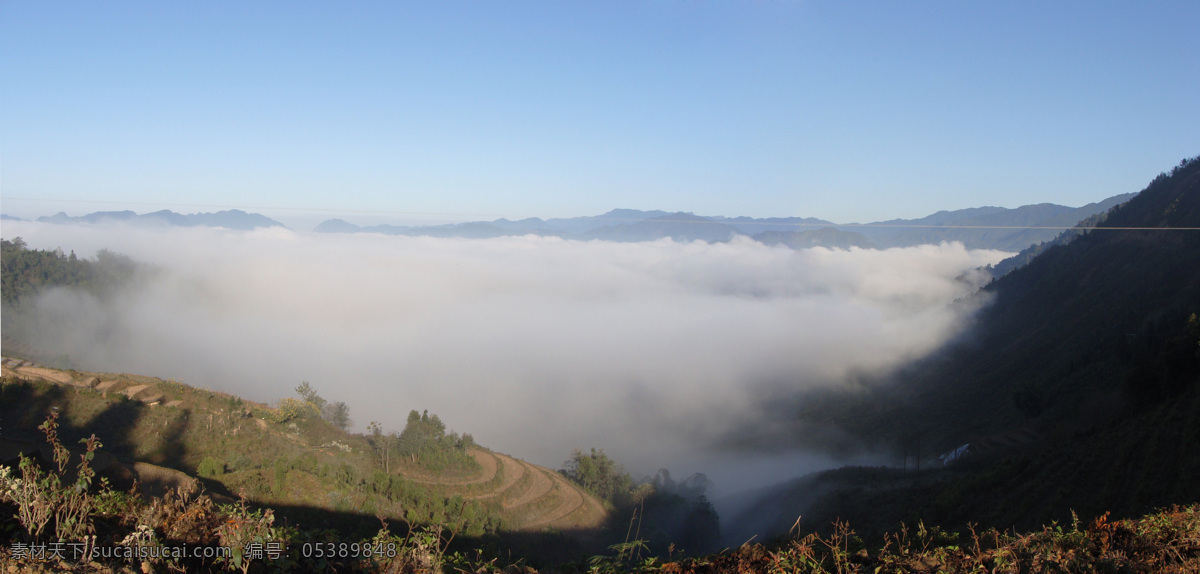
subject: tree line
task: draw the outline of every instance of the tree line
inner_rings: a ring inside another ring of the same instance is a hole
[[[445,425],[436,414],[431,415],[427,410],[420,412],[413,410],[408,414],[404,431],[385,433],[381,423],[373,421],[368,425],[369,439],[385,472],[390,473],[394,464],[402,464],[439,472],[446,471],[471,471],[478,468],[478,464],[467,450],[477,446],[471,434],[448,431]]]
[[[143,267],[127,257],[104,249],[100,250],[93,259],[81,258],[72,251],[66,255],[61,248],[53,250],[41,250],[29,249],[22,238],[17,237],[12,240],[0,240],[0,300],[8,308],[30,300],[51,287],[65,287],[82,289],[101,297],[109,296],[130,281]]]
[[[713,483],[703,474],[696,473],[681,481],[675,481],[666,468],[661,469],[653,476],[635,482],[622,466],[605,454],[602,449],[591,448],[588,453],[575,448],[560,473],[603,501],[614,513],[614,527],[626,526],[619,534],[645,545],[652,553],[665,556],[677,550],[695,554],[714,551],[720,541],[719,515],[706,496]]]

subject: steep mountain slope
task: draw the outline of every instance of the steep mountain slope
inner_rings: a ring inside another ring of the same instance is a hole
[[[831,422],[894,456],[894,468],[836,470],[783,486],[752,507],[778,513],[773,523],[789,525],[802,513],[814,528],[840,516],[867,532],[894,528],[901,519],[959,527],[969,522],[1008,529],[1071,519],[1072,509],[1086,520],[1106,510],[1120,516],[1138,515],[1159,506],[1200,501],[1200,317],[1200,188],[1200,160],[1192,160],[1155,179],[1140,195],[1111,211],[1105,221],[1069,244],[1051,247],[1025,266],[988,285],[983,295],[993,300],[977,317],[977,326],[960,341],[872,388],[852,396],[823,397],[798,413],[799,421]],[[950,452],[966,454],[946,465]]]
[[[994,282],[985,290],[996,299],[980,314],[972,342],[953,349],[950,360],[925,366],[920,375],[907,378],[903,387],[913,393],[904,408],[917,409],[933,433],[947,436],[947,444],[997,432],[1014,425],[1032,424],[1048,429],[1073,428],[1110,410],[1162,400],[1178,379],[1190,376],[1170,367],[1144,383],[1131,378],[1151,360],[1147,354],[1167,353],[1173,339],[1188,336],[1187,319],[1200,308],[1200,162],[1194,161],[1156,180],[1134,199],[1110,213],[1106,221],[1068,245],[1051,248],[1026,266]]]
[[[1040,254],[1052,247],[1064,245],[1073,241],[1102,222],[1106,220],[1112,208],[1106,211],[1092,215],[1078,222],[1071,228],[1064,231],[1051,240],[1032,245],[1022,250],[1015,255],[1003,260],[992,267],[991,272],[994,278],[999,278],[1018,268],[1025,266]]]

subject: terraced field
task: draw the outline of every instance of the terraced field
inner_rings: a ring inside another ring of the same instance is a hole
[[[579,488],[555,471],[502,454],[474,448],[470,453],[479,464],[479,471],[469,476],[439,474],[412,470],[394,472],[406,480],[426,486],[447,497],[460,496],[464,499],[498,503],[505,523],[511,528],[520,531],[562,530],[567,531],[598,528],[606,521],[608,515],[601,502]],[[149,377],[84,373],[51,369],[16,359],[4,358],[2,366],[3,376],[21,380],[46,382],[76,389],[76,393],[94,392],[105,397],[117,396],[154,408],[189,410],[197,425],[222,432],[231,437],[243,432],[280,433],[268,429],[266,422],[243,414],[208,410],[209,406],[197,404],[202,396],[209,400],[213,397],[234,398],[223,393],[195,390],[176,382],[167,382]],[[131,474],[139,478],[144,487],[153,485],[154,494],[191,478],[182,472],[139,461],[127,467]],[[36,442],[14,444],[0,444],[0,454],[41,449]],[[310,444],[298,434],[284,433],[284,438],[305,448],[329,451],[324,444]]]
[[[471,453],[482,468],[475,476],[444,479],[421,474],[398,472],[404,478],[418,483],[446,488],[467,499],[480,500],[499,500],[507,523],[516,525],[518,530],[533,531],[548,529],[570,530],[600,527],[608,516],[600,502],[555,471],[502,454],[475,448]]]

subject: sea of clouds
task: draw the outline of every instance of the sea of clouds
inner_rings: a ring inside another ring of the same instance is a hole
[[[831,464],[825,454],[746,446],[733,452],[715,447],[728,432],[779,414],[763,407],[797,391],[841,385],[849,378],[882,374],[930,352],[961,331],[982,299],[970,297],[985,276],[971,271],[1008,255],[949,244],[882,250],[769,247],[745,238],[714,244],[661,241],[641,243],[586,242],[531,236],[479,240],[370,235],[320,235],[274,228],[245,232],[206,228],[142,228],[5,221],[4,238],[22,237],[31,248],[60,248],[88,258],[104,247],[157,267],[157,273],[110,303],[59,289],[37,301],[54,326],[34,336],[42,352],[68,355],[81,369],[154,375],[270,403],[290,395],[301,381],[309,381],[327,400],[347,402],[357,429],[374,420],[398,432],[412,408],[438,414],[451,429],[472,434],[482,445],[557,469],[573,448],[600,447],[638,476],[668,466],[676,476],[705,471],[719,488],[766,484]]]

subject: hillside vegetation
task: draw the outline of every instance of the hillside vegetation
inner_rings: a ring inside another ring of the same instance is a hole
[[[9,312],[22,303],[30,303],[31,299],[53,287],[62,287],[80,289],[100,297],[108,297],[127,283],[139,269],[138,265],[127,257],[105,250],[99,251],[94,259],[78,258],[73,251],[68,256],[59,249],[53,251],[27,249],[23,240],[19,237],[12,240],[0,240],[0,264],[3,268],[0,300]]]
[[[811,528],[841,517],[875,536],[903,521],[922,520],[958,529],[970,521],[993,527],[1030,529],[1055,521],[1068,521],[1073,509],[1085,521],[1109,512],[1118,517],[1133,517],[1167,505],[1200,503],[1200,250],[1200,161],[1192,158],[1158,177],[1136,197],[1110,210],[1092,229],[1077,231],[1075,240],[1048,247],[1027,264],[990,284],[982,294],[992,300],[977,316],[975,328],[944,350],[854,394],[829,394],[811,399],[797,410],[798,425],[831,425],[893,454],[893,468],[838,469],[780,486],[755,506],[770,514],[776,533],[803,514]],[[730,520],[736,532],[750,517]]]
[[[451,551],[451,541],[440,527],[415,529],[400,537],[382,522],[375,534],[351,541],[335,532],[280,525],[273,509],[251,508],[244,502],[223,505],[185,485],[148,500],[134,489],[125,494],[112,488],[106,479],[96,480],[96,455],[104,445],[94,434],[83,441],[83,453],[72,470],[71,455],[60,435],[59,415],[55,411],[39,427],[50,455],[49,469],[43,471],[32,458],[22,458],[18,470],[0,465],[0,510],[13,511],[12,518],[0,523],[5,532],[26,534],[0,551],[0,566],[9,572],[300,571],[535,573],[536,569],[487,556],[478,547],[465,551]],[[646,541],[631,537],[587,561],[559,566],[568,571],[662,573],[739,573],[959,572],[1026,573],[1059,572],[1195,572],[1200,566],[1200,507],[1173,508],[1137,520],[1111,521],[1104,514],[1083,527],[1075,516],[1069,526],[1054,524],[1024,536],[970,527],[965,535],[919,524],[884,534],[880,545],[867,547],[846,522],[836,522],[829,536],[798,533],[769,545],[746,543],[734,550],[701,557],[675,559],[646,556]],[[208,548],[212,554],[193,552],[198,548]]]
[[[61,436],[68,445],[94,433],[104,438],[105,447],[99,470],[110,472],[113,483],[127,487],[137,478],[147,495],[160,494],[172,487],[192,481],[221,500],[245,499],[255,504],[276,506],[277,514],[351,533],[363,527],[361,516],[377,526],[381,520],[414,525],[440,526],[472,538],[509,532],[598,528],[606,519],[600,503],[552,471],[481,448],[468,437],[446,432],[435,415],[411,413],[406,427],[393,443],[378,435],[351,435],[326,418],[312,401],[284,398],[277,408],[150,377],[55,370],[5,358],[4,383],[0,388],[0,419],[5,421],[0,460],[11,461],[20,453],[43,452],[36,429],[47,412],[61,414]]]

